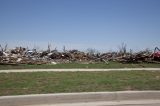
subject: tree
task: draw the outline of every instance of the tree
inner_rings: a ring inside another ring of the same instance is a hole
[[[50,52],[51,52],[51,44],[48,43],[48,47],[47,51]]]
[[[99,53],[98,50],[97,50],[93,48],[88,48],[87,51],[87,53],[92,54],[98,54]]]
[[[5,45],[4,49],[1,45],[0,43],[0,45],[1,51],[4,52],[7,50],[8,44],[5,44]]]
[[[126,54],[127,50],[127,45],[124,43],[122,43],[120,47],[119,45],[119,53],[123,55]]]
[[[63,46],[63,52],[66,52],[66,48],[67,47]]]

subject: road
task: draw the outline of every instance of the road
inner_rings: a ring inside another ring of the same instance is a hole
[[[27,95],[9,96],[0,96],[0,106],[160,106],[160,91],[119,91],[115,92],[93,92],[75,93],[67,93],[49,94],[43,94]]]
[[[81,103],[69,103],[55,104],[43,104],[39,105],[41,104],[37,105],[27,105],[30,106],[160,106],[160,100],[137,100],[139,101],[135,100],[137,101],[120,101],[116,102],[118,101],[107,102],[103,101],[99,102],[95,102]]]
[[[7,70],[0,70],[0,73],[4,73],[15,72],[49,72],[47,71],[56,72],[68,72],[83,71],[134,71],[135,70],[140,71],[144,71],[142,70],[147,71],[160,71],[160,68],[119,68],[115,69],[21,69]]]

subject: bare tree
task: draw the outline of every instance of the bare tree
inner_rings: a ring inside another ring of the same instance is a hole
[[[124,43],[122,43],[120,47],[119,45],[119,53],[123,55],[126,54],[127,50],[127,45]]]
[[[66,48],[67,47],[63,46],[63,52],[66,52]]]
[[[35,52],[39,51],[40,47],[36,45],[34,45],[33,49],[31,50]],[[28,48],[27,47],[27,49],[28,49]]]
[[[5,44],[4,51],[4,52],[7,51],[8,44]]]
[[[87,51],[87,53],[92,54],[98,54],[99,53],[98,50],[97,50],[93,48],[88,48]]]
[[[51,44],[48,43],[48,50],[46,51],[51,52]]]
[[[3,53],[3,48],[0,43],[1,52],[2,51]]]
[[[5,44],[4,49],[0,43],[0,45],[1,51],[4,52],[7,50],[8,44]]]

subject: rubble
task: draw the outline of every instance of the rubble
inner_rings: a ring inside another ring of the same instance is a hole
[[[69,63],[104,63],[108,64],[111,61],[115,61],[123,63],[132,63],[149,62],[153,62],[157,61],[158,64],[160,59],[160,54],[157,54],[160,52],[156,52],[152,53],[152,52],[147,50],[135,53],[129,53],[115,52],[97,53],[86,53],[81,51],[75,50],[70,50],[68,51],[66,50],[62,52],[56,51],[58,50],[53,50],[51,51],[50,49],[45,51],[38,52],[36,49],[30,50],[26,49],[28,48],[19,47],[14,48],[16,49],[7,50],[9,51],[2,49],[0,51],[0,64],[50,64]]]

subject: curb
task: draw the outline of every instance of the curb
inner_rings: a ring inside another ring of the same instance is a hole
[[[96,102],[103,101],[118,101],[135,100],[160,100],[160,91],[118,91],[116,92],[93,92],[75,93],[67,93],[49,94],[43,94],[27,95],[9,96],[1,96],[0,98],[0,102],[1,106],[17,106],[30,105],[47,104],[51,104],[68,103],[74,103],[89,102],[93,102],[98,101]]]

